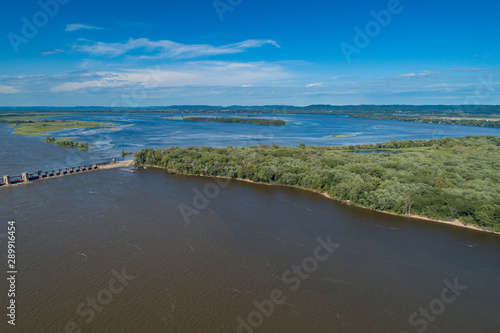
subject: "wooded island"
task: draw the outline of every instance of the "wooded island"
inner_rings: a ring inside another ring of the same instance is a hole
[[[165,168],[171,173],[229,177],[279,185],[289,185],[326,193],[335,198],[378,210],[402,214],[413,214],[439,220],[457,220],[494,230],[500,231],[500,138],[496,136],[468,137],[458,138],[392,141],[376,144],[337,147],[309,146],[302,144],[297,147],[266,145],[244,147],[212,148],[191,148],[145,149],[135,154],[135,163],[145,165],[152,165]],[[349,151],[378,149],[397,150],[397,154],[359,154]]]

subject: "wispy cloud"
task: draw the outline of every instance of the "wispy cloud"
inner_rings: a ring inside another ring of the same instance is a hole
[[[319,83],[311,83],[306,85],[305,87],[323,87],[326,85],[322,82],[317,82]]]
[[[158,67],[154,69],[145,69],[114,71],[83,72],[66,76],[63,83],[59,82],[51,88],[51,92],[69,92],[88,88],[97,89],[144,85],[153,80],[155,88],[181,86],[233,86],[250,87],[254,84],[267,84],[272,81],[288,78],[289,74],[280,65],[262,62],[254,63],[199,61],[173,66]]]
[[[407,73],[409,74],[403,74],[399,76],[401,77],[413,77],[417,75],[418,74],[412,73]]]
[[[60,53],[64,53],[65,51],[61,49],[53,49],[55,50],[42,52],[40,54],[44,56],[52,55],[55,54]]]
[[[158,59],[162,58],[179,59],[184,59],[195,58],[219,55],[235,54],[244,52],[249,49],[261,47],[268,44],[279,48],[278,42],[271,40],[258,40],[252,39],[243,41],[238,43],[219,46],[215,46],[207,44],[184,44],[178,43],[168,40],[163,40],[153,41],[146,38],[135,39],[131,38],[126,43],[115,43],[91,42],[81,45],[76,45],[74,48],[76,51],[98,56],[103,56],[116,57],[124,55],[132,51],[139,50],[143,50],[144,54],[139,56],[139,58],[146,59]]]
[[[448,76],[448,77],[452,74],[462,74],[466,73],[474,75],[480,75],[477,73],[489,71],[496,70],[498,69],[494,68],[470,67],[464,67],[460,68],[455,68],[445,69],[430,71],[425,71],[418,73],[410,73],[398,75],[390,78],[406,78],[433,77],[443,77]]]
[[[467,68],[454,68],[429,71],[424,71],[417,73],[408,73],[385,77],[381,77],[363,81],[358,81],[354,85],[358,90],[362,88],[361,93],[368,95],[375,95],[386,96],[408,94],[414,94],[413,98],[418,95],[424,98],[429,98],[439,96],[445,99],[455,99],[462,102],[465,96],[474,95],[476,89],[487,73],[491,74],[492,79],[491,85],[496,85],[500,84],[498,75],[500,68]]]
[[[70,31],[83,30],[102,30],[103,28],[98,27],[89,25],[81,24],[75,23],[77,24],[67,24],[65,31],[72,32]]]
[[[19,91],[19,90],[10,86],[2,85],[0,85],[0,93],[3,94],[11,94],[18,93]]]

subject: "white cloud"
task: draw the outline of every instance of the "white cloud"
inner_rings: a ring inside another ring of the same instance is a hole
[[[319,83],[311,83],[306,85],[306,87],[323,87],[326,85],[322,82],[317,82]]]
[[[231,86],[250,87],[254,84],[266,84],[289,77],[288,73],[279,65],[264,62],[252,63],[218,62],[210,61],[202,61],[198,62],[190,62],[179,65],[153,69],[146,69],[99,72],[68,75],[63,82],[51,87],[51,92],[66,92],[89,88],[99,89],[132,86],[141,86],[153,88],[192,86]]]
[[[0,93],[3,94],[11,94],[18,93],[19,91],[19,90],[10,86],[2,85],[0,85]]]
[[[331,80],[326,81],[323,76],[312,77],[309,72],[305,78],[300,72],[295,72],[288,62],[255,62],[207,61],[176,61],[154,68],[132,68],[124,64],[98,60],[82,70],[54,75],[30,75],[0,76],[0,93],[4,93],[2,103],[15,105],[26,103],[26,97],[32,104],[61,105],[110,105],[114,99],[121,99],[124,94],[128,96],[138,96],[146,92],[141,105],[161,105],[197,103],[222,105],[241,104],[382,104],[406,104],[410,103],[423,104],[443,103],[453,101],[460,104],[469,96],[474,97],[476,89],[482,85],[480,80],[485,74],[475,69],[446,69],[424,72],[415,71],[415,76],[401,77],[401,74],[385,77],[356,77],[348,82],[342,82]],[[483,78],[495,89],[499,86],[500,68],[491,68],[492,76]],[[490,98],[480,101],[487,104],[499,103],[498,97],[492,93]],[[19,91],[30,91],[29,98],[24,94],[14,94]],[[482,89],[487,93],[489,86]],[[403,73],[413,72],[409,70]]]
[[[82,24],[67,24],[65,31],[72,32],[70,31],[83,30],[101,30],[104,28]]]
[[[274,40],[248,40],[238,43],[219,46],[215,46],[207,44],[192,44],[190,45],[178,43],[168,40],[151,41],[147,38],[131,39],[124,43],[115,43],[93,42],[86,44],[74,46],[75,50],[81,52],[99,56],[106,56],[115,57],[123,55],[133,50],[143,49],[146,52],[139,58],[148,59],[157,59],[162,58],[179,59],[183,59],[212,56],[216,55],[233,54],[241,53],[251,48],[261,47],[268,44],[276,47],[280,47]]]

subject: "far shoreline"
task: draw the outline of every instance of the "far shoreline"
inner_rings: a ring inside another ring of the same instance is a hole
[[[360,208],[376,212],[395,216],[411,218],[425,220],[454,226],[469,229],[500,235],[500,232],[483,228],[482,227],[470,224],[465,224],[457,219],[449,221],[445,220],[434,219],[427,217],[414,214],[407,215],[375,209],[357,204],[352,203],[352,202],[333,197],[327,193],[305,188],[300,186],[280,184],[276,184],[257,182],[247,179],[226,177],[224,176],[202,175],[198,174],[186,174],[171,172],[165,167],[161,167],[153,165],[135,165],[140,166],[165,170],[173,175],[182,176],[192,176],[208,178],[213,178],[235,180],[260,185],[295,188],[319,194],[327,198],[343,204]]]

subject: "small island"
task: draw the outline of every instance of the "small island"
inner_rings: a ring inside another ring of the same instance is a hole
[[[279,126],[286,125],[286,121],[277,119],[252,118],[234,117],[207,117],[189,116],[185,116],[181,118],[185,121],[203,121],[207,122],[230,123],[239,123],[260,125],[264,125]]]
[[[47,143],[54,144],[54,143],[61,147],[72,148],[76,148],[82,150],[88,150],[89,146],[87,142],[74,142],[73,140],[77,139],[77,137],[57,138],[52,137],[48,137],[42,140],[46,142]]]

